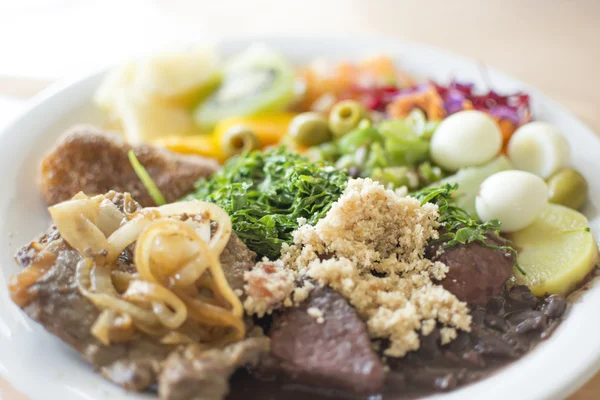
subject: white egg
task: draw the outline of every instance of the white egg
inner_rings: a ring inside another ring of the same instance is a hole
[[[460,168],[481,165],[491,160],[500,152],[502,145],[502,135],[496,122],[487,114],[479,111],[470,110],[457,112],[442,121],[432,137],[430,150],[433,161],[447,170],[454,171]]]
[[[507,148],[509,159],[517,169],[528,171],[544,178],[548,178],[555,172],[569,165],[570,155],[570,150],[569,145],[566,139],[556,127],[549,123],[536,121],[528,123],[518,128],[511,138]]]
[[[534,222],[536,218],[540,216],[542,211],[548,202],[548,188],[545,182],[538,176],[528,172],[515,170],[509,170],[496,173],[487,178],[481,185],[476,198],[476,210],[479,217],[485,223],[495,218],[501,222],[500,232],[514,232],[522,229]]]

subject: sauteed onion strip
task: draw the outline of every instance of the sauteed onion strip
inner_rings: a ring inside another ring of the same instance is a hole
[[[104,344],[128,340],[133,336],[132,329],[154,336],[159,336],[168,342],[189,342],[194,337],[204,341],[208,336],[215,342],[243,339],[245,333],[242,304],[229,285],[220,263],[220,256],[229,241],[231,233],[231,221],[226,213],[216,205],[195,200],[142,209],[126,215],[104,196],[87,197],[79,193],[73,199],[48,208],[58,230],[66,242],[81,254],[82,258],[77,265],[76,279],[80,292],[100,309],[101,313],[91,331]],[[120,267],[117,259],[122,252],[135,242],[134,261],[136,271]],[[210,333],[217,331],[219,338]]]

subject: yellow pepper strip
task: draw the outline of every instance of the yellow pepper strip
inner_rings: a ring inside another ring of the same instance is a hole
[[[220,147],[216,145],[214,138],[211,134],[199,134],[201,135],[167,136],[153,140],[152,143],[178,153],[187,154],[195,154],[218,159],[222,158]]]
[[[232,127],[238,125],[243,125],[257,134],[261,147],[277,144],[287,132],[289,124],[296,114],[284,112],[247,117],[232,117],[222,121],[217,124],[213,133],[216,139],[220,141],[223,135]]]
[[[261,149],[262,148],[279,143],[287,132],[289,124],[296,114],[285,112],[269,114],[247,117],[234,117],[223,120],[217,124],[212,134],[208,135],[172,136],[165,137],[154,140],[153,143],[173,151],[186,154],[196,154],[208,157],[215,158],[221,162],[225,161],[226,158],[223,153],[221,141],[223,136],[228,130],[237,125],[242,125],[255,132],[259,140]]]

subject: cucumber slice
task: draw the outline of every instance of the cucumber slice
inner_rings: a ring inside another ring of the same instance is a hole
[[[506,170],[512,169],[512,165],[506,156],[501,155],[488,163],[481,166],[464,168],[453,175],[447,177],[441,181],[433,185],[438,186],[447,183],[457,183],[459,186],[454,194],[456,199],[457,205],[474,217],[478,219],[475,207],[475,199],[480,187],[484,180],[495,173]]]
[[[280,111],[286,108],[294,98],[294,72],[292,68],[281,56],[264,46],[253,46],[229,62],[225,67],[221,86],[194,110],[194,117],[197,124],[203,128],[213,128],[219,120],[231,117],[248,116],[268,112]]]

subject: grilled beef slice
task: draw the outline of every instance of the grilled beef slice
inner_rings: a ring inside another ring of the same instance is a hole
[[[308,299],[299,306],[286,309],[281,315],[275,318],[271,332],[271,356],[275,358],[285,375],[297,382],[306,384],[312,387],[316,386],[337,389],[359,394],[375,393],[382,387],[385,376],[382,362],[372,349],[366,326],[354,309],[340,294],[327,287],[318,287],[313,290]],[[323,321],[318,321],[306,311],[310,308],[317,308],[323,315]]]
[[[256,253],[247,248],[247,247],[239,238],[235,233],[232,233],[228,243],[221,254],[220,261],[226,278],[230,286],[234,291],[238,289],[242,291],[245,283],[243,277],[245,272],[253,268],[255,264]]]
[[[162,362],[174,348],[148,339],[141,335],[128,342],[120,344],[102,345],[89,331],[100,312],[94,304],[79,293],[75,276],[76,266],[82,256],[66,244],[55,229],[51,229],[35,246],[31,245],[24,247],[16,256],[17,262],[24,266],[29,265],[36,256],[36,252],[40,250],[40,246],[55,246],[56,260],[47,272],[24,291],[23,296],[28,299],[23,309],[30,317],[44,326],[47,330],[56,335],[73,347],[105,377],[129,390],[143,390],[156,383]],[[255,255],[233,233],[221,260],[223,269],[228,277],[232,277],[233,285],[239,279],[238,275],[253,266]],[[131,212],[138,206],[129,195],[123,195],[112,192],[107,195],[122,210],[125,206]],[[126,250],[119,260],[117,268],[124,270],[131,270],[131,256]]]
[[[166,360],[163,371],[159,378],[159,395],[162,400],[215,400],[225,398],[229,391],[229,378],[236,369],[245,365],[255,366],[269,350],[269,339],[265,337],[253,337],[230,345],[223,349],[204,350],[196,345],[191,345],[183,351],[173,352]]]
[[[192,190],[195,182],[200,178],[209,176],[217,170],[220,165],[214,160],[192,155],[181,155],[150,145],[145,144],[134,146],[129,145],[116,133],[104,132],[91,126],[74,126],[62,136],[55,147],[43,160],[41,166],[41,191],[47,203],[51,205],[67,200],[82,190],[87,195],[103,194],[111,190],[122,192],[129,192],[142,206],[155,206],[154,202],[132,168],[127,154],[130,149],[134,150],[136,156],[148,172],[168,202],[176,201]]]
[[[142,390],[155,382],[160,362],[171,351],[170,347],[157,344],[141,337],[129,343],[104,346],[90,334],[90,329],[100,313],[95,305],[80,294],[75,279],[75,268],[81,257],[77,251],[70,249],[64,242],[59,247],[58,256],[54,265],[46,274],[28,289],[31,300],[23,309],[32,318],[44,326],[47,330],[56,335],[79,351],[85,359],[101,372],[104,376],[130,390]]]

